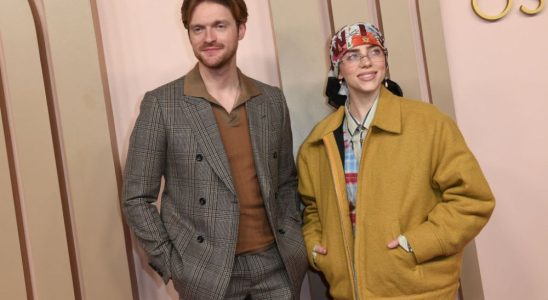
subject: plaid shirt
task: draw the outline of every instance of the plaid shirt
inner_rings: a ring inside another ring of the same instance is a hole
[[[371,108],[362,122],[362,124],[358,124],[354,117],[351,114],[349,110],[349,100],[345,105],[345,118],[343,122],[344,157],[344,166],[347,197],[349,204],[349,215],[354,232],[356,219],[356,206],[358,182],[358,177],[362,148],[362,143],[369,129],[371,123],[375,115],[378,101],[378,97],[374,102]]]
[[[344,149],[344,167],[346,187],[347,193],[347,197],[349,204],[350,219],[352,224],[353,231],[354,231],[356,218],[355,218],[356,210],[355,212],[356,203],[357,181],[360,161],[360,157],[355,156],[353,149],[350,135],[348,131],[347,122],[344,122],[343,127]]]

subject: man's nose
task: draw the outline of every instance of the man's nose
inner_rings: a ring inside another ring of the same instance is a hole
[[[205,41],[208,43],[216,41],[216,35],[213,29],[211,28],[207,28],[205,34]]]

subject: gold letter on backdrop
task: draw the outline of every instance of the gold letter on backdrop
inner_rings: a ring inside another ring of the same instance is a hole
[[[482,12],[478,4],[478,0],[472,0],[472,6],[475,13],[480,17],[486,20],[491,21],[495,21],[500,19],[504,17],[508,13],[512,6],[512,1],[514,0],[507,0],[506,6],[503,11],[499,14],[495,16],[490,16]],[[543,0],[539,0],[541,1],[541,3],[537,9],[538,10],[542,4]],[[527,9],[523,7],[522,5],[522,9]]]
[[[539,0],[539,4],[537,8],[532,10],[530,9],[529,9],[523,5],[521,5],[520,10],[524,13],[529,15],[533,15],[539,13],[544,7],[544,0]]]

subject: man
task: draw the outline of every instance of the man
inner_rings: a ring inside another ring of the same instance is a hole
[[[301,285],[307,267],[296,188],[296,172],[292,152],[292,140],[288,110],[283,95],[280,90],[247,77],[240,72],[236,64],[237,43],[246,35],[247,8],[243,0],[214,1],[210,0],[185,0],[181,8],[182,18],[198,63],[191,71],[181,78],[147,93],[141,105],[141,110],[131,137],[125,172],[123,207],[129,225],[149,256],[149,263],[167,283],[170,278],[182,299],[298,299]],[[160,183],[163,176],[165,182],[159,214],[154,204],[160,191]]]

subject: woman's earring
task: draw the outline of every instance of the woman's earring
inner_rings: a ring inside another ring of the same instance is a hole
[[[384,80],[384,85],[387,89],[388,87],[388,82],[389,78],[387,75]]]
[[[343,95],[347,96],[348,94],[348,88],[345,82],[344,83],[344,79],[342,79],[338,82],[340,83],[340,88],[338,93],[339,95]]]

